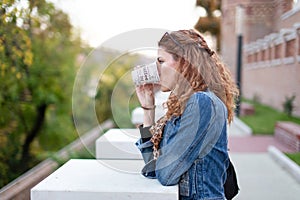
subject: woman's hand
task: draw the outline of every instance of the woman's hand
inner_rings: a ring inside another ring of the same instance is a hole
[[[155,84],[144,84],[146,85],[141,85],[136,87],[136,93],[142,108],[144,108],[144,116],[143,123],[144,127],[150,126],[153,125],[155,118],[155,92],[159,89],[159,85]]]
[[[150,108],[154,107],[155,103],[154,90],[154,85],[152,84],[144,84],[146,85],[141,85],[136,87],[136,90],[137,96],[142,107]]]

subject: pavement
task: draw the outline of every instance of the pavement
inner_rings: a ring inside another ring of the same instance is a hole
[[[229,141],[230,156],[236,170],[240,191],[238,195],[233,200],[300,200],[300,184],[293,175],[290,174],[289,171],[282,167],[273,159],[268,151],[268,147],[272,146],[283,152],[289,152],[290,150],[276,141],[272,136],[255,136],[251,135],[251,130],[237,119],[235,119],[232,125],[230,125],[228,130],[229,134],[228,142]]]

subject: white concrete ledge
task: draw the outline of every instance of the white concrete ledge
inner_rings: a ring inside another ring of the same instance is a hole
[[[142,176],[139,172],[145,163],[141,160],[112,160],[103,162],[99,160],[88,160],[72,159],[65,164],[37,185],[31,190],[31,200],[95,200],[103,199],[108,200],[112,199],[117,200],[173,200],[178,199],[178,186],[163,186],[155,179],[149,179]]]
[[[96,140],[96,159],[142,159],[141,153],[135,144],[138,139],[140,138],[140,134],[138,129],[110,129],[102,136]]]
[[[285,65],[289,64],[293,64],[295,61],[294,57],[285,57],[287,58],[283,58],[283,62]]]
[[[272,158],[282,167],[287,170],[287,172],[291,174],[293,178],[294,177],[300,184],[300,169],[299,165],[298,165],[294,162],[288,158],[288,157],[275,147],[273,146],[269,146],[268,151]]]
[[[246,124],[237,117],[234,117],[232,124],[230,124],[228,128],[229,134],[229,135],[240,136],[246,136],[244,135],[248,136],[252,135],[252,129]],[[231,133],[232,131],[232,135]]]

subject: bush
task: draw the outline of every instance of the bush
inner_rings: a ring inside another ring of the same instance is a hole
[[[296,97],[297,96],[293,95],[290,97],[285,97],[285,100],[283,104],[283,109],[285,113],[289,116],[291,116],[293,111],[295,107],[294,105],[294,101]]]

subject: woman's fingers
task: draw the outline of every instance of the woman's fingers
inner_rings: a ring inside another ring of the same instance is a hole
[[[142,105],[153,105],[154,103],[154,97],[153,84],[144,84],[146,85],[141,85],[136,87],[136,89],[137,95],[139,100]]]

